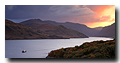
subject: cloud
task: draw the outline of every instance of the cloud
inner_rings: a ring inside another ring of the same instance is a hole
[[[83,24],[88,25],[87,23],[89,23],[90,26],[94,26],[94,25],[96,21],[98,25],[101,22],[109,21],[114,22],[115,18],[115,9],[114,5],[19,5],[15,6],[11,5],[6,5],[5,8],[5,18],[12,19],[17,19],[15,20],[20,19],[18,20],[23,19],[27,19],[38,18],[44,20],[52,20],[58,22],[71,22]]]
[[[77,5],[79,6],[73,5],[60,5],[58,6],[54,6],[50,7],[50,9],[48,10],[52,11],[52,14],[57,16],[60,17],[64,17],[77,16],[91,15],[97,14],[89,9],[89,8],[81,6]]]
[[[91,9],[93,11],[99,14],[100,14],[105,10],[110,8],[115,5],[87,5],[84,7],[87,7]]]
[[[114,17],[111,21],[115,21]]]
[[[110,20],[111,16],[110,15],[108,16],[103,16],[101,17],[101,21],[106,21]]]
[[[101,22],[110,21],[111,20],[111,16],[109,15],[100,15],[100,13],[101,13],[106,9],[110,8],[112,6],[106,5],[67,5],[69,6],[65,5],[66,6],[62,5],[61,6],[57,5],[59,6],[52,6],[48,9],[53,12],[50,12],[57,17],[60,17],[56,19],[59,21],[67,21],[79,23],[85,24],[88,23],[97,22]]]
[[[16,5],[18,6],[14,5],[15,6],[10,5],[6,5],[5,8],[5,18],[14,19],[24,19],[37,18],[45,18],[49,17],[49,13],[50,14],[48,10],[50,6],[51,5]],[[9,10],[10,10],[10,11],[9,12]]]
[[[6,5],[8,11],[9,9],[10,11],[14,9],[16,6],[17,5]]]

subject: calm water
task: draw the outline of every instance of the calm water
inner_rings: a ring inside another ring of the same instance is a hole
[[[85,42],[89,42],[99,40],[105,40],[103,41],[108,40],[112,40],[112,38],[98,37],[90,37],[88,38],[78,38],[64,39],[41,39],[27,40],[5,40],[5,57],[8,58],[45,58],[48,54],[50,51],[58,49],[64,47],[62,48],[70,47],[74,47],[74,46],[83,44]],[[27,51],[26,53],[22,53],[22,50],[27,50]]]

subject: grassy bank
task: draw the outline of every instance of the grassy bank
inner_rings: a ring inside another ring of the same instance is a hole
[[[48,55],[47,58],[50,57],[54,58],[52,57],[57,58],[115,58],[115,40],[101,41],[103,40],[99,41],[95,41],[88,43],[89,42],[84,43],[80,46],[71,47],[67,48],[63,48],[56,50],[51,51]]]

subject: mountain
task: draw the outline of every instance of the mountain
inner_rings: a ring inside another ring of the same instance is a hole
[[[95,34],[97,34],[100,30],[95,29],[97,28],[90,28],[83,24],[75,23],[70,22],[60,23],[54,21],[48,20],[44,20],[46,21],[42,21],[40,22],[45,23],[53,25],[62,25],[67,28],[75,30],[80,32],[90,37],[91,36],[95,36]]]
[[[66,22],[62,24],[64,26],[70,29],[76,30],[88,36],[93,36],[98,32],[100,31],[98,30],[96,30],[92,28],[90,28],[85,25],[76,23]]]
[[[53,25],[57,26],[58,25],[63,25],[65,27],[69,29],[72,29],[80,32],[81,33],[82,33],[88,36],[93,36],[101,30],[97,30],[93,28],[90,28],[83,24],[74,23],[70,22],[60,23],[54,21],[48,20],[43,21],[39,19],[29,19],[31,20],[26,20],[32,23],[32,21],[36,22],[37,23],[41,23]],[[27,25],[31,25],[25,21],[24,22],[20,22]]]
[[[97,37],[99,36],[104,37],[115,37],[115,24],[113,24],[113,27],[112,25],[113,29],[114,30],[110,30],[106,35],[106,32],[100,30],[105,30],[102,28],[106,28],[106,27],[102,27],[90,28],[83,24],[75,23],[70,22],[60,23],[54,21],[48,20],[44,20],[46,21],[42,21],[40,22],[45,23],[53,25],[63,25],[64,27],[78,31],[90,37],[93,36],[94,37],[98,36]],[[107,27],[108,29],[109,27],[110,26]],[[106,31],[108,30],[107,28]],[[112,29],[112,28],[111,28],[111,29]]]
[[[92,29],[98,30],[102,30],[103,27],[97,27],[95,28]]]
[[[6,41],[8,39],[53,39],[57,38],[58,39],[65,38],[69,38],[73,37],[71,38],[76,37],[83,38],[87,38],[87,36],[81,33],[74,30],[68,29],[61,25],[57,26],[49,25],[50,24],[39,23],[33,22],[35,23],[29,22],[28,25],[32,27],[29,27],[23,24],[17,23],[15,23],[9,20],[5,19],[5,37]]]
[[[99,37],[97,36],[102,37],[115,37],[115,24],[114,24],[111,26],[102,27],[90,28],[83,24],[75,23],[70,22],[60,23],[54,21],[48,20],[43,21],[39,19],[32,19],[28,20],[20,23],[25,24],[28,26],[31,25],[30,23],[34,23],[32,22],[37,23],[47,24],[48,26],[48,24],[52,26],[52,25],[57,26],[62,25],[67,28],[70,29],[78,31],[81,33],[82,33],[90,37],[92,36],[97,37],[95,36]],[[29,24],[28,22],[29,21]],[[41,26],[40,25],[40,27],[41,27]],[[47,28],[46,27],[46,29],[47,29]]]
[[[115,39],[115,23],[112,24],[112,25],[104,27],[103,28],[96,36],[103,37],[114,37]]]
[[[42,32],[42,33],[47,34],[51,37],[55,37],[55,35],[60,37],[67,38],[79,37],[80,38],[87,38],[87,36],[82,33],[79,32],[74,30],[70,29],[67,28],[62,25],[54,25],[48,24],[43,21],[39,19],[32,19],[25,21],[21,22],[21,24],[27,25],[27,26]]]
[[[9,20],[5,19],[5,39],[36,39],[40,38],[38,39],[43,38],[50,38],[45,34],[41,33],[36,30],[29,27],[25,25],[17,23],[15,23]]]

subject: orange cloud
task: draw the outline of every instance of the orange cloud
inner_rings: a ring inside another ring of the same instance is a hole
[[[92,28],[101,26],[102,27],[110,25],[115,22],[115,6],[113,5],[94,5],[96,6],[92,5],[93,6],[85,6],[88,7],[93,11],[97,13],[97,15],[94,15],[94,19],[93,17],[94,20],[92,22],[84,23],[85,24],[89,27],[91,27]]]
[[[91,10],[99,14],[100,14],[105,10],[110,8],[114,6],[115,5],[87,5],[85,6],[91,9]]]
[[[103,16],[100,18],[102,22],[103,21],[109,21],[111,18],[110,14],[109,16]]]
[[[103,27],[111,24],[115,22],[115,6],[113,5],[75,5],[71,6],[53,6],[49,9],[55,12],[52,13],[52,14],[60,18],[56,18],[59,19],[61,21],[67,21],[77,23],[83,24],[87,25],[87,26],[92,28],[101,26]]]

